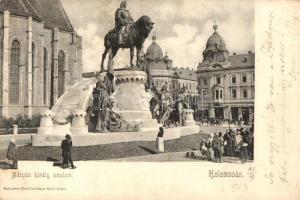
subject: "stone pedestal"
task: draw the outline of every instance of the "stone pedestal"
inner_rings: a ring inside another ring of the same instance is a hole
[[[53,123],[52,118],[54,114],[51,110],[47,110],[41,115],[40,126],[38,129],[37,134],[52,134],[53,130]]]
[[[88,133],[88,127],[85,122],[85,120],[86,112],[81,110],[75,110],[72,114],[72,118],[71,133],[74,134],[84,134]]]
[[[126,121],[132,124],[138,124],[142,130],[149,129],[153,129],[158,130],[159,126],[156,120],[152,119],[149,102],[150,102],[150,94],[145,91],[145,84],[147,80],[147,74],[143,71],[123,69],[115,71],[116,85],[117,85],[116,90],[114,94],[114,97],[116,101],[116,112],[120,114]]]
[[[18,133],[18,125],[14,124],[16,125],[13,125],[13,135],[17,135]]]
[[[184,126],[196,126],[196,123],[193,116],[194,111],[191,109],[187,109],[184,111],[186,116],[186,120],[184,122]]]

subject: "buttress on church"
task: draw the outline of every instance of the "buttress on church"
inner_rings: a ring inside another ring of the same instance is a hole
[[[0,117],[14,117],[19,114],[30,116],[34,114],[50,108],[64,92],[68,87],[81,80],[82,74],[82,39],[77,34],[67,16],[60,0],[0,0],[0,26],[1,24],[0,39]]]

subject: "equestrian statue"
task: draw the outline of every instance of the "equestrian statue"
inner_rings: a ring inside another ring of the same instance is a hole
[[[107,53],[110,52],[109,57],[107,71],[113,71],[113,59],[117,53],[120,48],[130,48],[130,64],[133,68],[134,47],[137,51],[137,58],[136,65],[139,66],[140,54],[142,48],[146,38],[147,38],[153,28],[154,23],[151,21],[150,17],[146,16],[141,16],[135,23],[131,16],[129,10],[127,10],[127,4],[126,0],[124,0],[120,5],[115,14],[115,28],[111,30],[105,35],[104,42],[105,49],[102,55],[101,68],[100,72],[105,71],[104,67],[104,63]]]

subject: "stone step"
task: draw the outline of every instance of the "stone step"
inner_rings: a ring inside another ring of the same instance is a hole
[[[115,132],[101,133],[97,133],[77,134],[79,135],[72,134],[73,146],[86,146],[95,145],[116,143],[138,141],[155,141],[158,133],[158,128],[152,129],[149,128],[144,130],[136,132]],[[164,128],[164,140],[170,140],[179,138],[182,136],[199,133],[199,126],[183,126],[185,127]],[[60,146],[61,142],[65,137],[62,135],[32,135],[32,146]]]

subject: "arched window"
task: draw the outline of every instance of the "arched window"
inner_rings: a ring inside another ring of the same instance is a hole
[[[34,42],[32,42],[32,104],[34,104],[35,92],[35,73],[36,57],[36,47]]]
[[[43,103],[46,104],[47,102],[47,75],[48,59],[48,52],[46,48],[44,48],[43,51],[43,81],[44,79],[43,84]]]
[[[61,50],[58,55],[58,96],[61,96],[64,92],[64,71],[65,61],[66,57],[64,52]]]
[[[9,71],[9,103],[14,104],[19,104],[19,86],[20,82],[19,77],[20,72],[19,69],[21,58],[21,47],[19,41],[15,40],[12,42],[11,51],[11,61]]]

